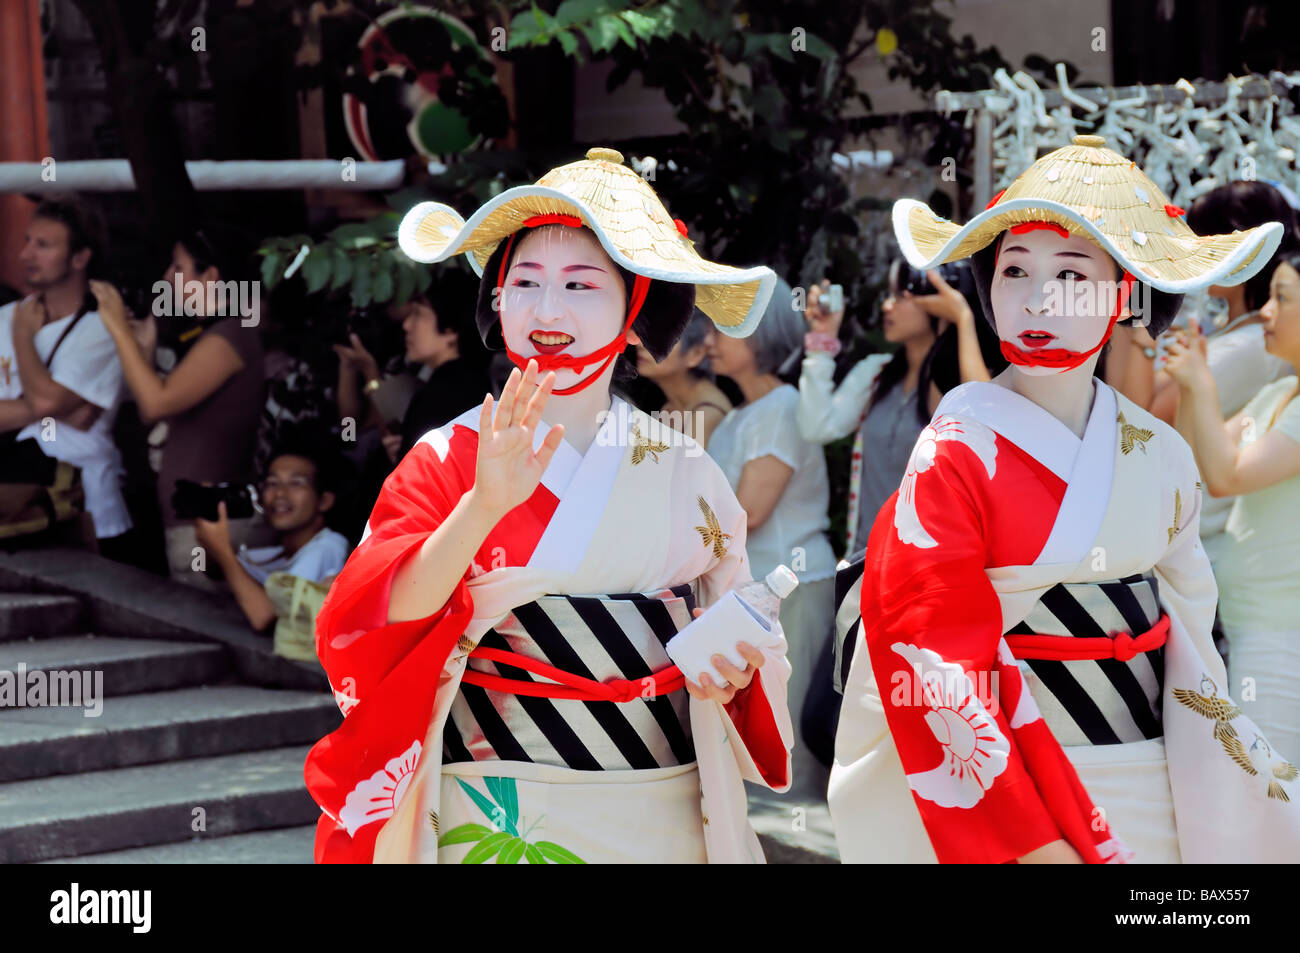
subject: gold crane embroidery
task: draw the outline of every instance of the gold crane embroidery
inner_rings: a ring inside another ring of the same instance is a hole
[[[1217,697],[1217,687],[1211,679],[1203,675],[1201,688],[1208,681],[1210,685],[1210,692],[1208,696],[1191,690],[1175,688],[1171,691],[1175,699],[1198,714],[1214,721],[1214,737],[1222,743],[1231,756],[1233,752],[1227,748],[1226,739],[1237,739],[1237,734],[1230,721],[1241,715],[1241,710],[1230,699]]]
[[[643,462],[648,452],[655,462],[659,462],[658,453],[669,451],[669,446],[661,442],[652,441],[641,434],[637,426],[633,424],[632,431],[633,444],[631,457],[633,466]]]
[[[460,654],[454,657],[457,661],[470,655],[477,646],[476,642],[462,634],[458,639],[456,648]]]
[[[1269,779],[1268,797],[1286,802],[1291,800],[1278,780],[1294,781],[1300,775],[1300,771],[1292,764],[1283,759],[1273,760],[1273,753],[1269,744],[1262,736],[1256,734],[1256,739],[1249,752],[1237,738],[1224,739],[1221,743],[1231,758],[1249,775],[1256,776],[1260,775],[1260,770],[1250,752],[1262,743],[1265,750],[1268,771],[1273,777]]]
[[[1139,428],[1127,422],[1121,410],[1117,419],[1121,426],[1121,448],[1123,455],[1131,454],[1135,444],[1146,454],[1145,443],[1154,436],[1153,431]]]
[[[1168,542],[1172,544],[1172,540],[1177,533],[1181,516],[1181,497],[1180,492],[1177,488],[1175,491],[1175,509],[1173,525],[1168,529]]]
[[[11,372],[12,358],[6,356],[0,358],[0,369],[3,373],[4,379],[4,384],[7,388],[11,382]]]
[[[711,545],[714,556],[719,559],[725,559],[728,552],[724,542],[733,536],[722,532],[717,517],[702,496],[697,496],[697,502],[704,516],[706,525],[698,525],[694,527],[702,536],[703,544],[707,547]]]

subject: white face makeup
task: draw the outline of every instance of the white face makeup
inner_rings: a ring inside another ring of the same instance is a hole
[[[567,354],[582,357],[606,345],[621,332],[626,315],[626,289],[616,268],[591,231],[560,225],[550,225],[532,230],[519,240],[503,284],[500,315],[502,334],[511,351],[526,358],[544,355]],[[571,386],[594,372],[591,366],[579,372],[564,368],[556,372],[556,390]],[[635,335],[629,332],[629,341],[636,343]]]
[[[1114,261],[1087,239],[1074,235],[1064,238],[1050,229],[1035,229],[1022,234],[1004,233],[989,294],[1000,339],[1024,350],[1053,349],[1086,352],[1097,346],[1106,331],[1119,289]],[[1019,370],[1034,376],[1059,373],[1061,368],[1037,366],[1018,366]]]

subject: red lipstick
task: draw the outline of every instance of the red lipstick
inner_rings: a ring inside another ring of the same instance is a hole
[[[1019,339],[1023,347],[1030,349],[1036,349],[1045,347],[1057,338],[1048,332],[1039,330],[1028,330],[1019,334]]]
[[[561,333],[547,334],[548,338],[562,336],[568,339],[558,343],[542,343],[537,336],[543,332],[535,332],[529,336],[529,340],[536,349],[539,354],[548,355],[558,354],[564,351],[568,346],[574,342],[574,338],[570,335]]]

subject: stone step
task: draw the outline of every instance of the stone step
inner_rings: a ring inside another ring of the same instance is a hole
[[[228,685],[199,687],[110,698],[99,717],[86,717],[86,709],[69,707],[0,710],[0,782],[4,782],[273,748],[313,742],[337,728],[343,718],[329,694],[266,689],[254,686]]]
[[[304,788],[303,765],[310,746],[308,745],[0,784],[0,863],[22,863],[188,841],[196,834],[194,826],[201,817],[206,838],[315,823],[320,811]]]
[[[39,681],[45,683],[45,698],[39,705],[52,705],[56,689],[68,705],[69,696],[76,697],[80,705],[86,696],[99,697],[97,683],[102,684],[102,698],[163,690],[214,682],[227,673],[231,664],[224,645],[78,635],[27,641],[0,643],[0,709],[17,706],[16,684],[21,679],[27,686],[27,703],[34,705],[31,675],[37,671],[49,673]],[[6,692],[16,692],[12,700],[6,698]]]
[[[48,864],[313,864],[316,826],[312,825],[217,837],[203,837],[177,843],[92,854],[79,857],[62,858],[41,862]]]
[[[65,595],[35,594],[0,592],[0,642],[21,639],[50,637],[78,631],[84,624],[84,613],[82,603],[77,597]]]

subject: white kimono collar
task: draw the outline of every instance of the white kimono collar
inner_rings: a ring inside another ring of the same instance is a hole
[[[1102,382],[1094,381],[1094,401],[1082,440],[1048,412],[1024,396],[991,382],[969,382],[951,390],[941,401],[935,413],[977,420],[1031,455],[1068,485],[1051,534],[1034,564],[1076,563],[1086,556],[1099,531],[1109,500],[1115,457],[1117,405],[1114,391]]]
[[[541,479],[541,484],[559,500],[559,504],[532,555],[528,565],[570,571],[578,565],[604,512],[620,465],[629,445],[626,435],[614,433],[621,422],[625,428],[634,415],[620,397],[613,396],[610,409],[585,456],[566,440],[562,440]],[[424,440],[432,438],[436,448],[449,439],[453,426],[460,425],[477,432],[481,407],[473,407]],[[533,448],[538,450],[551,428],[542,420],[534,433]]]

